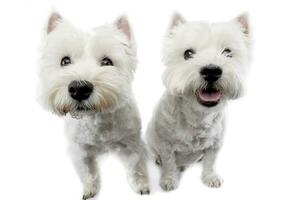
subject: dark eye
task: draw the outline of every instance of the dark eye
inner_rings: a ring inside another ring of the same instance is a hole
[[[101,66],[113,66],[113,64],[112,60],[107,57],[104,57],[101,61]]]
[[[61,61],[60,65],[62,66],[66,66],[70,64],[71,64],[71,58],[67,56],[66,56],[62,58]]]
[[[187,49],[184,53],[184,59],[187,60],[193,57],[193,54],[195,54],[195,51],[192,49]]]
[[[232,50],[228,48],[225,48],[222,52],[222,54],[226,56],[227,57],[232,57]]]

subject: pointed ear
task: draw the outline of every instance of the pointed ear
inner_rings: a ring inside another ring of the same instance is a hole
[[[115,22],[116,27],[123,33],[125,34],[129,41],[131,41],[132,37],[132,34],[128,19],[127,20],[127,16],[123,15],[124,16],[119,17]]]
[[[249,34],[249,27],[248,14],[246,13],[244,13],[239,16],[235,18],[235,21],[239,23],[240,26],[243,33],[247,35]]]
[[[62,18],[60,14],[56,12],[53,12],[50,16],[48,20],[47,29],[47,34],[51,33],[57,26],[58,24],[62,22]]]
[[[177,12],[175,12],[172,17],[170,27],[169,29],[171,30],[180,25],[186,23],[186,20]]]

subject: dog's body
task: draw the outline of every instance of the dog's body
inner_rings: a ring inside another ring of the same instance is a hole
[[[131,31],[127,20],[124,16],[113,24],[99,27],[91,32],[82,32],[61,18],[59,14],[53,13],[50,18],[47,27],[47,33],[42,51],[40,78],[42,104],[49,110],[65,118],[65,131],[69,140],[71,157],[75,167],[83,184],[84,189],[83,199],[90,198],[98,194],[100,183],[97,165],[97,156],[108,151],[117,152],[123,159],[127,166],[130,184],[137,193],[148,194],[149,190],[148,178],[146,166],[146,151],[140,136],[141,132],[141,124],[139,115],[131,89],[131,83],[136,65],[136,51]]]
[[[202,159],[205,150],[211,147],[216,148],[221,146],[224,127],[224,110],[218,110],[206,112],[199,108],[199,105],[195,105],[194,107],[182,98],[165,93],[162,98],[155,112],[154,119],[149,127],[149,133],[155,133],[155,137],[149,135],[148,140],[154,147],[154,153],[157,149],[169,147],[171,143],[171,149],[175,152],[176,164],[178,168],[183,168],[193,163]],[[162,153],[158,153],[159,151],[156,153],[160,158]],[[160,144],[166,142],[165,146]],[[154,145],[158,143],[160,147]],[[156,161],[160,163],[161,159]]]
[[[69,139],[71,157],[75,165],[77,172],[82,180],[83,178],[85,198],[94,196],[98,191],[99,184],[96,157],[104,153],[111,151],[115,152],[119,155],[125,163],[128,169],[128,177],[132,187],[137,192],[142,194],[149,193],[149,188],[145,162],[146,154],[144,144],[141,140],[140,135],[141,131],[140,120],[135,104],[127,104],[111,113],[98,113],[87,116],[79,120],[71,117],[66,117],[66,133]]]
[[[214,187],[219,187],[222,183],[222,178],[214,171],[214,165],[218,151],[222,145],[225,125],[225,108],[228,100],[238,98],[241,94],[243,90],[243,81],[247,70],[248,56],[247,38],[248,30],[247,20],[245,16],[240,17],[236,20],[224,23],[210,24],[202,22],[186,22],[180,15],[175,15],[172,22],[171,29],[168,33],[164,47],[164,61],[167,67],[164,74],[163,80],[166,87],[166,91],[160,100],[155,110],[147,131],[147,141],[155,157],[157,164],[161,165],[162,171],[160,182],[161,187],[167,191],[175,189],[178,185],[180,176],[180,171],[189,165],[201,160],[203,164],[202,180],[207,186]]]
[[[157,165],[162,165],[163,174],[165,173],[161,180],[161,187],[165,190],[172,190],[176,188],[178,184],[180,172],[188,166],[201,160],[204,163],[214,161],[215,157],[209,158],[203,156],[211,150],[214,154],[218,151],[222,144],[224,129],[224,110],[206,111],[199,107],[199,105],[193,105],[186,101],[181,97],[176,96],[165,93],[156,109],[152,120],[149,125],[147,133],[147,141],[155,157]],[[216,173],[204,180],[207,185],[211,185],[213,187],[217,187],[221,184],[222,180]]]

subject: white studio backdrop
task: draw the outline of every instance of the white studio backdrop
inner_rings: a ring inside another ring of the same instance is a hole
[[[161,75],[164,67],[161,61],[161,50],[162,40],[173,11],[178,11],[189,20],[205,20],[217,22],[231,19],[244,11],[248,11],[254,38],[252,67],[248,81],[248,91],[245,97],[228,105],[228,122],[224,145],[218,160],[217,169],[226,181],[221,189],[211,189],[204,186],[200,180],[201,170],[200,164],[189,168],[183,175],[178,190],[168,193],[164,192],[158,187],[159,171],[153,163],[149,162],[149,168],[151,176],[151,195],[142,197],[132,192],[127,182],[124,167],[113,155],[100,158],[100,166],[102,187],[97,199],[153,200],[212,199],[299,199],[300,161],[300,130],[299,126],[300,98],[299,94],[300,78],[299,54],[300,38],[300,2],[290,0],[280,1],[228,0],[224,1],[204,0],[184,0],[180,1],[170,0],[153,1],[109,0],[83,1],[62,0],[50,1],[0,1],[0,51],[1,59],[0,98],[1,105],[0,114],[0,199],[46,200],[61,199],[81,199],[81,185],[68,156],[66,140],[63,131],[63,123],[60,118],[43,110],[36,101],[38,46],[48,14],[53,7],[77,26],[87,30],[101,24],[112,22],[120,15],[126,13],[132,25],[138,46],[138,66],[133,87],[142,118],[144,131],[153,109],[164,89],[161,80]]]

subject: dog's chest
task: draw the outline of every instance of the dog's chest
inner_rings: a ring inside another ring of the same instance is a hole
[[[105,117],[101,117],[96,115],[96,116],[91,117],[83,119],[80,120],[74,128],[75,130],[71,131],[72,133],[72,137],[76,142],[81,143],[93,145],[110,146],[112,147],[113,145],[117,144],[118,141],[121,140],[122,135],[120,133],[120,129],[118,124],[113,115],[106,115]]]
[[[216,144],[219,140],[222,129],[221,117],[219,113],[212,113],[207,115],[203,115],[195,113],[180,113],[177,120],[175,132],[176,148],[179,151],[194,151],[203,150],[208,148]]]
[[[90,133],[89,134],[95,135],[95,141],[103,143],[108,143],[106,142],[114,141],[118,135],[117,126],[116,122],[113,120],[113,116],[112,115],[108,115],[104,118],[97,117],[87,124],[88,127],[90,127]]]

